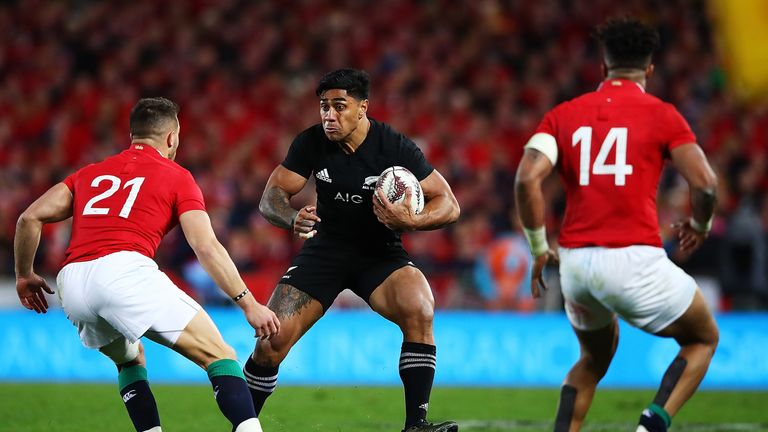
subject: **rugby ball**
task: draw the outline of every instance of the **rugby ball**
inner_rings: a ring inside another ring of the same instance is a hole
[[[406,168],[399,166],[393,166],[384,170],[381,174],[376,184],[376,189],[381,190],[390,202],[396,204],[404,201],[406,189],[411,189],[410,209],[416,214],[420,213],[424,207],[424,196],[419,182],[415,176]]]

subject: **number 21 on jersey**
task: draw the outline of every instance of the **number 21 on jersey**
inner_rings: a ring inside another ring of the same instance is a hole
[[[585,186],[590,185],[590,174],[599,175],[614,175],[614,185],[619,186],[626,186],[626,176],[633,174],[633,166],[626,163],[626,153],[628,132],[626,127],[618,127],[610,129],[601,146],[593,165],[590,168],[592,138],[593,134],[592,127],[582,126],[575,131],[572,136],[572,146],[580,145],[579,184]],[[606,160],[611,149],[615,145],[615,164],[606,164]]]
[[[104,181],[108,181],[112,184],[107,190],[102,193],[97,195],[89,200],[86,204],[83,211],[83,215],[105,215],[109,213],[110,209],[105,207],[94,207],[98,202],[110,197],[116,193],[120,187],[121,182],[120,178],[110,175],[99,175],[91,182],[91,187],[96,188]],[[127,219],[130,213],[140,189],[146,177],[136,177],[125,182],[123,189],[130,187],[130,192],[119,213],[119,216]]]

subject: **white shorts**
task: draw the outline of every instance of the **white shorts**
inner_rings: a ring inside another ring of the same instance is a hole
[[[67,317],[78,329],[82,343],[88,348],[100,348],[121,337],[125,338],[133,343],[146,334],[155,341],[172,347],[187,325],[202,308],[198,303],[181,290],[159,269],[153,260],[139,253],[126,251],[114,253],[91,261],[70,263],[61,270],[57,277],[58,293]]]
[[[591,247],[570,249],[559,248],[561,285],[567,316],[574,327],[581,330],[595,330],[607,326],[613,318],[613,313],[617,314],[630,324],[650,333],[657,333],[678,319],[691,305],[697,288],[695,280],[669,260],[664,250],[657,247],[639,245],[620,248]]]

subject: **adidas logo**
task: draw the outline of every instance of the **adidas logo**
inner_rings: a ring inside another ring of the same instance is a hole
[[[323,169],[316,173],[316,178],[323,181],[330,183],[332,183],[332,179],[331,179],[329,174],[327,168]]]
[[[429,402],[428,404],[428,402],[420,405],[419,404],[419,408],[425,411],[429,410],[428,409]]]

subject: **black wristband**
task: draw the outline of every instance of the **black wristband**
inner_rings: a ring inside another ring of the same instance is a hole
[[[246,288],[245,290],[236,296],[231,298],[235,302],[237,302],[247,295],[249,292],[250,291]]]

